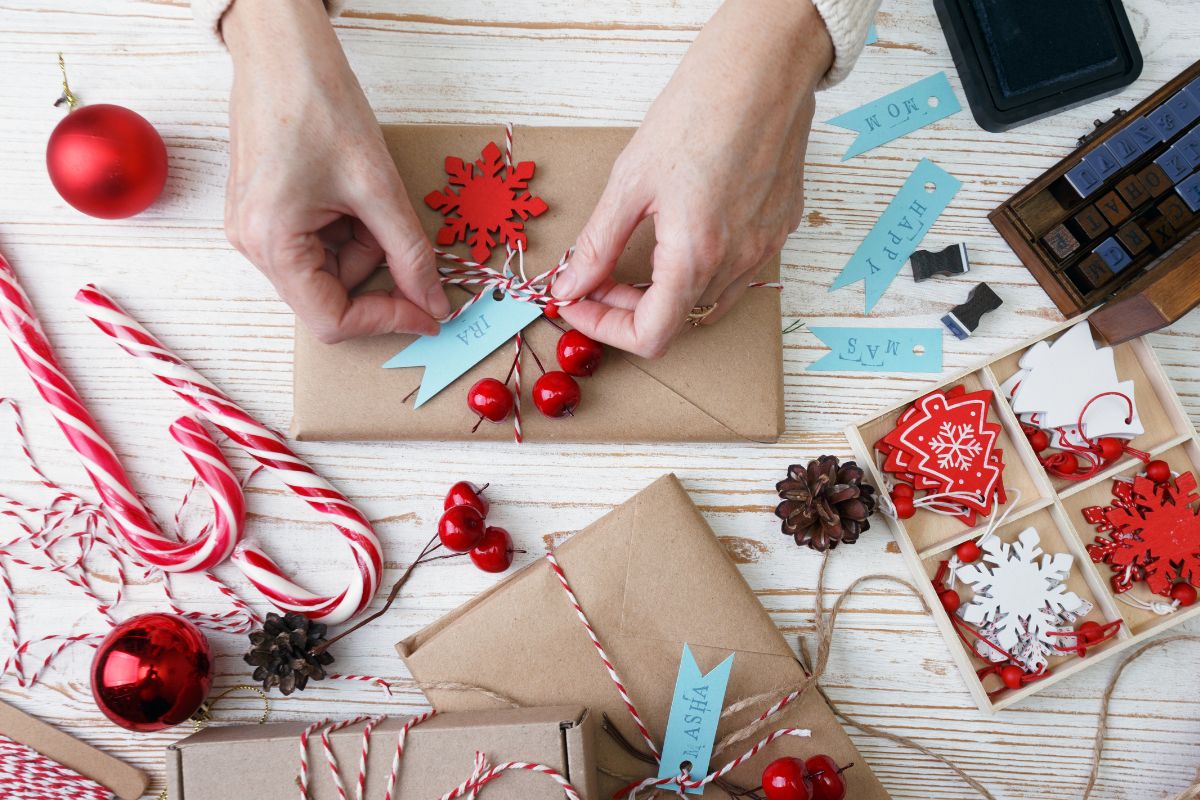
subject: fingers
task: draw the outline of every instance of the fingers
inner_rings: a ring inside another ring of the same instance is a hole
[[[615,168],[595,209],[578,237],[569,267],[556,278],[552,290],[554,297],[574,299],[585,296],[608,280],[635,229],[646,215],[646,204],[633,189],[633,181],[624,177]]]
[[[450,313],[451,307],[437,272],[433,249],[420,226],[398,175],[393,173],[372,178],[360,192],[360,197],[352,210],[378,242],[385,254],[389,270],[400,292],[413,304],[422,309],[435,320],[443,319]]]

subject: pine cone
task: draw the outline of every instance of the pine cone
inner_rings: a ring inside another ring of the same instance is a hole
[[[251,632],[249,636],[252,647],[244,657],[245,662],[255,667],[253,679],[261,682],[265,692],[277,685],[284,696],[305,688],[309,679],[322,681],[326,676],[325,667],[334,662],[334,657],[327,652],[313,654],[313,650],[325,642],[327,626],[321,623],[314,623],[299,613],[289,613],[282,617],[274,613],[268,613],[263,629]]]
[[[822,552],[835,548],[840,543],[853,544],[869,527],[869,518],[876,508],[875,488],[862,482],[865,473],[852,460],[840,465],[836,456],[825,455],[808,463],[807,467],[797,464],[789,467],[788,478],[777,483],[776,488],[783,501],[775,508],[775,514],[783,520],[781,528],[783,533],[793,537],[797,544]]]

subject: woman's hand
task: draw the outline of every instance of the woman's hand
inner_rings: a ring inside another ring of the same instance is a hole
[[[832,63],[833,49],[826,27],[809,0],[727,0],[698,37],[613,168],[607,187],[579,239],[570,266],[554,284],[556,297],[588,299],[562,309],[562,316],[586,335],[650,359],[664,353],[694,307],[717,304],[704,323],[715,323],[740,297],[756,269],[780,249],[802,220],[804,159],[814,108],[814,87]],[[612,281],[611,274],[638,223],[653,216],[657,242],[653,255],[653,285],[643,292]]]
[[[435,333],[450,307],[437,275],[432,248],[419,225],[377,123],[319,0],[238,0],[223,21],[222,32],[234,58],[235,74],[230,110],[231,165],[227,188],[225,225],[230,242],[269,278],[281,296],[320,341],[335,342],[352,337],[393,332]],[[363,282],[385,259],[397,288],[350,298],[347,292]]]

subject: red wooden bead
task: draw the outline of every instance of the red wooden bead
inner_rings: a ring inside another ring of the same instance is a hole
[[[899,519],[904,520],[914,517],[915,509],[912,498],[892,496],[892,501],[896,511],[896,515]]]
[[[1056,465],[1060,473],[1064,475],[1070,475],[1075,473],[1079,467],[1077,459],[1072,456],[1062,459],[1056,460]]]
[[[1104,633],[1102,628],[1096,621],[1089,620],[1082,623],[1077,630],[1077,634],[1083,638],[1086,643],[1091,644],[1096,642],[1103,638]]]
[[[1197,589],[1189,583],[1185,582],[1180,582],[1173,585],[1170,591],[1170,596],[1172,600],[1179,602],[1180,606],[1191,606],[1197,601]]]
[[[546,317],[551,320],[556,319],[560,316],[559,306],[556,304],[547,304],[544,308],[543,312]]]
[[[1023,684],[1025,673],[1019,666],[1010,664],[1003,667],[1000,671],[1000,677],[1005,686],[1010,689],[1019,689]]]
[[[1159,484],[1167,483],[1171,479],[1172,473],[1169,465],[1164,460],[1154,460],[1147,463],[1145,472],[1147,477],[1152,481]]]
[[[1111,437],[1105,437],[1100,439],[1096,443],[1099,448],[1101,456],[1105,462],[1108,462],[1117,459],[1124,451],[1126,443],[1119,439]]]
[[[891,494],[892,498],[901,497],[913,498],[914,494],[914,490],[912,486],[906,483],[898,483],[892,488]]]
[[[1045,431],[1037,430],[1029,434],[1028,439],[1031,446],[1037,453],[1045,450],[1050,446],[1050,440],[1048,435]]]
[[[958,559],[964,563],[972,563],[979,559],[981,555],[981,550],[976,541],[971,540],[962,543],[956,548],[955,553]]]
[[[955,590],[948,588],[939,593],[939,599],[944,609],[951,614],[955,613],[961,605],[961,599]]]

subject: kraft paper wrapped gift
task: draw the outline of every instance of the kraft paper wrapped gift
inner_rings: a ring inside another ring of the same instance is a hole
[[[528,392],[539,372],[527,350],[523,358],[523,429],[527,441],[776,441],[784,428],[780,297],[776,288],[748,289],[732,312],[716,325],[684,329],[667,356],[652,362],[609,348],[603,365],[593,377],[581,381],[583,399],[573,418],[552,421],[535,412]],[[506,343],[419,408],[402,400],[420,384],[422,368],[384,369],[380,366],[414,340],[410,335],[386,335],[332,345],[321,344],[298,325],[295,344],[293,437],[302,440],[512,440],[512,424],[484,424],[472,434],[477,418],[466,408],[466,391],[477,379],[492,377],[503,380],[512,363],[514,346]],[[547,201],[550,210],[524,223],[528,238],[526,274],[533,276],[555,265],[583,228],[605,186],[612,164],[634,131],[621,128],[558,128],[517,126],[514,131],[514,159],[537,161],[529,191]],[[424,203],[424,196],[447,185],[443,162],[449,154],[473,161],[488,142],[504,143],[502,126],[384,126],[384,134],[419,219],[432,241],[444,218]],[[631,283],[648,281],[654,240],[651,219],[640,225],[617,268],[616,279]],[[559,330],[543,318],[525,328],[527,342],[552,370]],[[778,256],[763,266],[756,280],[779,281]],[[469,295],[461,288],[450,288],[451,302],[460,306]],[[487,265],[500,269],[505,249],[498,245]],[[391,280],[381,273],[368,288],[388,288]],[[469,250],[460,243],[451,250],[466,257]]]
[[[494,766],[505,761],[523,761],[547,765],[566,777],[586,800],[598,800],[593,759],[595,716],[579,705],[438,715],[413,727],[407,735],[394,797],[416,800],[435,800],[471,776],[477,750]],[[169,800],[294,800],[298,790],[299,738],[308,722],[207,728],[170,746],[167,751],[167,784]],[[379,724],[371,732],[365,798],[384,798],[399,731],[408,718],[395,716]],[[563,790],[548,776],[510,769],[480,792],[480,800],[563,800]],[[356,724],[330,734],[331,746],[339,763],[343,784],[353,788],[360,762],[364,725]],[[313,734],[308,743],[309,800],[337,800],[338,796],[318,735]]]
[[[684,642],[688,644],[704,673],[735,652],[725,704],[799,684],[805,675],[795,656],[676,478],[668,474],[563,544],[555,555],[656,742],[661,745]],[[646,747],[556,577],[544,559],[516,573],[431,626],[398,644],[398,649],[414,677],[421,683],[459,683],[500,693],[524,707],[577,701],[596,714],[606,713],[633,744]],[[856,763],[845,775],[851,800],[883,800],[888,796],[820,694],[812,687],[750,738],[713,757],[712,770],[737,757],[768,732],[783,727],[811,728],[812,739],[783,737],[729,776],[736,783],[747,788],[759,786],[762,768],[778,756],[828,753],[840,764]],[[649,776],[650,767],[626,754],[604,733],[598,733],[596,748],[601,793],[605,798],[625,784],[604,772],[639,778]],[[475,691],[432,687],[426,692],[436,708],[455,711],[494,707],[497,702]],[[777,696],[722,721],[717,740],[741,728],[764,711]],[[710,786],[703,797],[724,797],[723,792]]]

